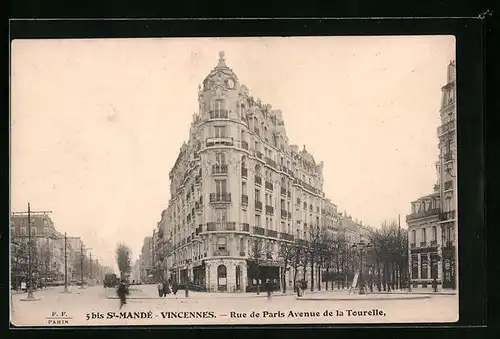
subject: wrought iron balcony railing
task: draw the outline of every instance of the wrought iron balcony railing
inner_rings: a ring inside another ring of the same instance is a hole
[[[210,193],[210,203],[230,203],[231,201],[231,193]]]
[[[413,213],[406,216],[406,220],[408,221],[420,218],[427,217],[435,215],[438,215],[440,210],[439,208],[433,208],[435,209],[431,209],[423,211],[417,213]]]
[[[236,222],[210,222],[208,223],[207,224],[207,231],[211,232],[214,231],[232,231],[236,230],[235,223]]]
[[[209,112],[209,115],[210,119],[227,119],[228,117],[228,110],[224,110],[218,109],[220,110],[213,110]]]
[[[268,229],[266,233],[267,236],[270,237],[277,238],[278,236],[278,235],[277,231]]]
[[[220,146],[233,146],[234,142],[233,138],[231,137],[211,137],[206,139],[206,145],[207,147]]]
[[[266,214],[271,215],[275,214],[274,213],[274,208],[272,206],[268,205],[266,205]]]
[[[213,175],[222,175],[220,174],[226,175],[228,172],[228,168],[227,164],[217,164],[212,166],[212,171]]]
[[[253,228],[253,234],[261,235],[265,235],[265,229],[261,227],[255,226]]]

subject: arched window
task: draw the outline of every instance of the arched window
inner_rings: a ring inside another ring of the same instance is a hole
[[[256,175],[260,176],[261,174],[261,169],[260,164],[256,164],[255,167],[255,175]]]
[[[228,117],[227,113],[227,109],[226,104],[227,106],[226,100],[222,99],[215,99],[212,104],[213,106],[211,114],[211,118],[226,118]]]
[[[242,169],[246,169],[246,157],[244,156],[242,156],[241,161],[241,167]]]

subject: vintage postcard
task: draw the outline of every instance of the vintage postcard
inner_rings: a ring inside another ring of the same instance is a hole
[[[456,95],[455,37],[451,36],[339,36],[333,37],[90,39],[13,40],[11,47],[11,148],[10,317],[12,326],[174,325],[415,323],[454,322],[458,321]]]

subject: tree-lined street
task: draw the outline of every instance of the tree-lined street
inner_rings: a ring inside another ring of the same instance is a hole
[[[457,315],[458,296],[451,294],[425,294],[417,291],[410,293],[388,293],[360,295],[349,295],[347,291],[339,290],[325,292],[307,293],[301,299],[292,294],[274,293],[270,300],[266,296],[253,293],[234,294],[222,293],[190,292],[187,299],[182,289],[176,295],[170,294],[163,298],[158,297],[155,285],[130,286],[130,294],[127,303],[122,310],[118,311],[119,303],[114,289],[106,289],[101,286],[95,286],[86,288],[70,287],[71,294],[62,293],[63,287],[46,289],[36,294],[39,301],[22,301],[23,294],[12,295],[12,321],[15,325],[48,324],[49,318],[57,318],[64,314],[68,321],[67,325],[157,324],[185,324],[230,323],[235,324],[276,322],[276,317],[272,318],[270,314],[286,314],[278,318],[280,323],[297,323],[301,322],[324,323],[348,323],[362,320],[368,322],[384,322],[384,318],[389,318],[391,322],[440,321],[453,321]],[[92,313],[106,316],[108,312],[148,312],[152,311],[152,318],[140,319],[92,319]],[[216,318],[163,318],[162,312],[213,312]],[[380,315],[349,316],[346,310],[361,311],[379,310]],[[288,317],[290,311],[295,312],[321,312],[320,316],[308,317],[302,316]],[[325,310],[344,312],[342,316],[323,316]],[[262,315],[257,319],[249,316],[254,311]],[[235,318],[237,312],[241,317]]]

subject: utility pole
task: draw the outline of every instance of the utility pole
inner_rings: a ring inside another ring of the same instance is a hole
[[[30,203],[28,203],[28,277],[29,281],[28,290],[28,294],[27,299],[30,300],[34,300],[34,298],[32,286],[32,276],[31,255],[31,218]]]

